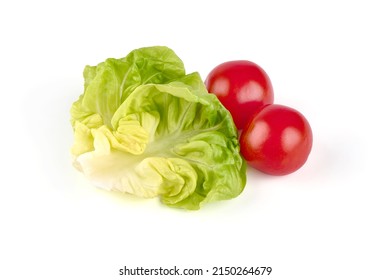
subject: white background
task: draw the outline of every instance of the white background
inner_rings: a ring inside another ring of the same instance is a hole
[[[390,192],[389,167],[390,19],[387,1],[372,0],[366,1],[200,1],[3,1],[0,5],[0,85],[1,119],[0,260],[0,279],[147,279],[151,278],[119,276],[119,269],[124,266],[197,268],[210,269],[209,276],[153,278],[158,279],[206,279],[223,278],[210,275],[213,266],[272,266],[272,275],[262,277],[240,276],[222,279],[390,279],[389,204]],[[247,59],[256,62],[267,71],[274,85],[275,102],[299,109],[310,121],[314,135],[314,147],[306,165],[294,174],[282,177],[270,177],[249,168],[247,185],[242,195],[234,200],[211,204],[199,211],[191,212],[167,208],[157,200],[144,200],[100,190],[92,186],[72,166],[69,151],[72,142],[69,109],[83,89],[82,71],[86,64],[94,65],[109,57],[122,57],[135,48],[163,44],[170,47],[183,59],[188,72],[198,71],[204,79],[213,66],[228,60]]]

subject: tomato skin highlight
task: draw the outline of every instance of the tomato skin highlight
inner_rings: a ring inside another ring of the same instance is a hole
[[[306,162],[311,151],[313,139],[312,131],[309,122],[301,113],[294,109],[283,105],[272,104],[264,107],[254,115],[252,119],[243,130],[240,139],[240,147],[242,155],[247,161],[249,165],[265,173],[272,175],[287,175],[301,168]]]
[[[229,110],[238,129],[242,129],[246,125],[253,114],[265,105],[274,103],[274,94],[272,85],[270,79],[265,71],[258,65],[250,61],[244,60],[238,60],[236,61],[228,61],[217,66],[210,72],[205,81],[206,87],[209,93],[215,94],[223,105]]]

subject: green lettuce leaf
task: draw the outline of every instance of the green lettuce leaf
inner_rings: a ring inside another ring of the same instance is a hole
[[[74,157],[74,166],[96,185],[108,190],[116,190],[147,198],[160,197],[163,203],[170,206],[198,210],[203,203],[234,198],[242,192],[246,182],[246,166],[240,154],[236,128],[229,112],[225,109],[214,95],[208,93],[198,72],[186,75],[183,63],[172,50],[166,47],[150,47],[135,50],[123,59],[108,59],[94,67],[86,66],[84,73],[85,82],[84,92],[71,107],[71,122],[74,132],[74,143],[71,151]]]

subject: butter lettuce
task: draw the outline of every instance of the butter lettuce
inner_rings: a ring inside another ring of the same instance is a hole
[[[96,66],[86,66],[84,72],[84,92],[71,107],[71,122],[74,133],[74,142],[71,151],[74,157],[74,166],[97,186],[109,190],[115,190],[146,198],[159,197],[163,203],[169,206],[190,209],[198,209],[203,203],[234,198],[242,192],[246,182],[246,166],[240,154],[236,128],[229,112],[225,109],[214,95],[208,93],[198,73],[186,74],[183,63],[171,49],[158,46],[138,49],[121,59],[110,58]]]

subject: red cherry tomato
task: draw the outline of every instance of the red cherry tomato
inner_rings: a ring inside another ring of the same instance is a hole
[[[248,122],[251,116],[262,107],[268,104],[272,104],[274,100],[273,88],[270,79],[264,70],[256,64],[252,62],[243,60],[231,61],[223,63],[215,67],[208,75],[205,82],[208,92],[215,94],[223,105],[229,110],[238,129],[242,129]]]
[[[285,175],[293,172],[299,169],[306,161],[311,151],[313,138],[310,125],[304,116],[296,110],[286,106],[273,104],[266,106],[254,115],[250,123],[244,128],[240,137],[240,147],[243,157],[247,160],[248,164],[265,173],[273,175]]]

